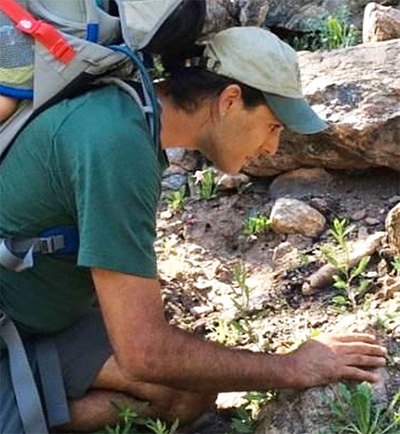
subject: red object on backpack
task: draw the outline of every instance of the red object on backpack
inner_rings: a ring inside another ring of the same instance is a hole
[[[75,53],[74,49],[56,29],[51,25],[41,20],[35,19],[30,13],[25,10],[14,0],[0,0],[0,9],[9,19],[15,23],[17,29],[31,36],[45,46],[52,55],[59,61],[66,64],[71,62],[75,58]]]

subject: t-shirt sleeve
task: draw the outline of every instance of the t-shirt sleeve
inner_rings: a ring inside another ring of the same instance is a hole
[[[156,277],[157,273],[154,246],[156,234],[156,210],[160,193],[161,171],[160,165],[143,117],[139,111],[128,107],[122,107],[120,113],[112,113],[102,110],[94,116],[82,109],[85,113],[76,113],[64,125],[58,136],[62,138],[61,152],[66,160],[66,167],[64,184],[73,191],[72,202],[79,232],[80,244],[77,260],[79,266],[102,268],[145,277]]]

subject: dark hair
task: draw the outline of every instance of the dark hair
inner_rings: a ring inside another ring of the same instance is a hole
[[[172,69],[163,85],[163,89],[167,96],[169,96],[177,107],[191,112],[195,111],[204,100],[218,97],[227,86],[234,84],[239,85],[242,91],[242,99],[246,108],[254,108],[261,105],[266,105],[266,101],[261,91],[253,88],[235,80],[209,71],[199,67],[183,67],[176,69]]]

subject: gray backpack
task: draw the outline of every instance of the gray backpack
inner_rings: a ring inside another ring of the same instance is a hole
[[[0,94],[22,100],[14,114],[0,125],[0,158],[4,156],[23,127],[44,109],[65,97],[69,97],[83,88],[83,84],[97,85],[116,84],[137,101],[147,119],[155,144],[159,146],[160,123],[158,105],[151,78],[145,65],[145,60],[149,53],[160,54],[173,54],[176,46],[180,47],[178,57],[194,43],[204,23],[205,11],[205,0],[0,0]],[[62,384],[49,381],[46,373],[50,371],[55,378],[58,367],[54,348],[43,343],[37,353],[43,388],[49,391],[44,394],[47,413],[45,418],[41,400],[18,331],[12,320],[0,310],[0,336],[6,344],[10,360],[10,373],[21,420],[25,434],[39,434],[48,432],[48,427],[59,425],[68,421],[68,407]],[[16,271],[22,271],[34,265],[33,258],[34,253],[52,254],[67,249],[76,250],[80,236],[75,228],[59,228],[59,233],[50,232],[31,239],[20,239],[0,238],[0,266]],[[131,83],[135,78],[140,85],[139,93]],[[191,9],[192,21],[186,19],[188,5]],[[187,48],[181,41],[187,41]]]
[[[156,101],[151,81],[143,63],[143,51],[156,51],[158,55],[175,44],[177,40],[187,39],[189,43],[193,42],[204,21],[205,0],[0,0],[0,94],[23,99],[17,111],[7,120],[0,125],[0,156],[4,153],[23,126],[37,113],[57,98],[67,95],[84,80],[97,84],[114,83],[120,86],[139,102],[149,122],[154,139],[158,141],[159,127]],[[183,22],[182,17],[189,2],[198,6],[198,22],[196,26],[182,30],[174,26],[174,22]],[[143,103],[134,88],[126,85],[126,80],[131,80],[136,74],[142,85],[144,98]],[[113,15],[109,12],[113,3],[115,11]]]

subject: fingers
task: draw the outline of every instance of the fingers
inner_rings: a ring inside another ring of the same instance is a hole
[[[386,366],[386,361],[384,357],[373,357],[364,355],[356,354],[357,355],[351,354],[353,355],[348,355],[344,356],[343,360],[346,366],[361,367],[361,366],[368,367],[372,367],[377,368]]]
[[[371,371],[364,370],[360,368],[354,367],[348,367],[343,369],[342,379],[357,381],[361,382],[366,381],[371,383],[375,383],[378,382],[380,377],[378,373]]]
[[[357,342],[355,343],[343,343],[341,347],[344,354],[355,354],[353,353],[373,356],[383,357],[387,356],[388,350],[384,347],[380,346],[366,343]]]
[[[373,344],[377,342],[377,340],[375,336],[371,334],[363,333],[347,333],[349,334],[337,335],[335,336],[335,340],[341,342],[361,342]]]

